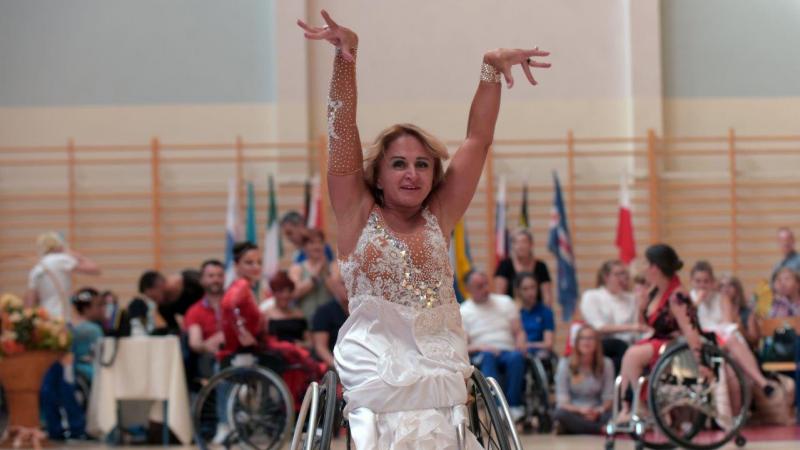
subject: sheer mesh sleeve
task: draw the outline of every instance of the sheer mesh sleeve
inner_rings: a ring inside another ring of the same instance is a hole
[[[362,169],[363,159],[359,133],[356,123],[356,108],[357,100],[356,77],[356,64],[345,59],[337,48],[327,104],[328,124],[328,145],[329,157],[328,172],[332,175],[349,175]],[[352,53],[355,59],[357,49],[353,49]]]

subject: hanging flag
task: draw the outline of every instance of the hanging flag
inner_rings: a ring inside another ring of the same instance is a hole
[[[523,186],[523,191],[522,195],[520,215],[519,226],[524,229],[529,229],[530,225],[528,207],[528,185],[527,180]]]
[[[495,227],[495,266],[502,260],[506,258],[508,254],[508,237],[506,219],[506,188],[505,179],[502,175],[499,180],[496,202]]]
[[[303,218],[307,220],[309,216],[311,207],[311,180],[307,178],[304,184],[304,201]]]
[[[311,197],[307,219],[307,228],[314,229],[323,230],[322,203],[320,184],[320,178],[315,176],[311,184]]]
[[[263,258],[263,267],[262,271],[265,289],[269,289],[269,281],[279,270],[279,266],[282,255],[282,250],[276,195],[272,174],[268,178],[268,194],[269,198],[268,202],[266,226],[263,245],[264,249]]]
[[[628,182],[626,174],[623,174],[621,179],[620,192],[620,201],[616,239],[616,245],[619,250],[619,258],[624,264],[628,264],[636,257],[636,250],[632,218],[632,211],[630,195],[628,188]]]
[[[456,225],[452,233],[450,252],[451,265],[454,270],[454,288],[457,300],[460,303],[466,299],[467,295],[466,286],[462,278],[472,269],[472,263],[469,245],[469,241],[463,217]]]
[[[570,321],[578,298],[578,288],[574,256],[561,189],[557,174],[553,171],[554,191],[554,200],[548,246],[549,251],[556,257],[558,268],[558,300],[562,307],[562,320],[566,322]]]
[[[254,186],[252,181],[247,181],[247,195],[246,218],[246,228],[245,239],[250,242],[257,245],[257,232],[255,200]]]
[[[233,256],[233,247],[241,238],[241,225],[239,215],[239,209],[236,180],[230,179],[228,185],[228,194],[225,235],[226,242],[225,253],[225,286],[226,288],[236,279]]]

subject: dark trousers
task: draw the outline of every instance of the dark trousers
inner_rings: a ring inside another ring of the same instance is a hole
[[[565,434],[598,434],[602,432],[603,428],[610,419],[610,412],[603,413],[596,421],[590,421],[580,414],[573,412],[566,411],[562,409],[556,409],[553,415],[553,419],[558,422],[561,429]]]
[[[69,428],[69,436],[73,438],[85,436],[86,420],[85,413],[77,402],[74,383],[68,383],[64,378],[64,368],[60,362],[56,362],[46,373],[44,377],[40,394],[40,408],[45,419],[49,437],[53,439],[65,439],[62,423],[62,409],[65,414]]]
[[[615,371],[615,376],[620,373],[621,364],[624,354],[629,346],[625,341],[613,337],[611,338],[603,338],[602,343],[603,355],[611,359],[613,363]]]

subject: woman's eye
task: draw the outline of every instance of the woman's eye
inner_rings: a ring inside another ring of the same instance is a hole
[[[428,162],[424,161],[419,161],[421,162],[417,162],[416,166],[419,168],[425,168],[429,167],[429,166]]]
[[[398,161],[394,161],[392,165],[393,168],[401,168],[405,167],[405,163],[404,161],[396,160]]]

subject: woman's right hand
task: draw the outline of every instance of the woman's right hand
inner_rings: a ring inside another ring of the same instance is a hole
[[[355,32],[345,27],[338,25],[325,10],[321,10],[321,14],[327,25],[320,27],[310,26],[303,21],[298,19],[297,24],[305,31],[304,35],[307,39],[314,40],[326,40],[337,48],[341,50],[343,57],[350,62],[354,61],[353,50],[357,47],[358,41],[358,37]]]

